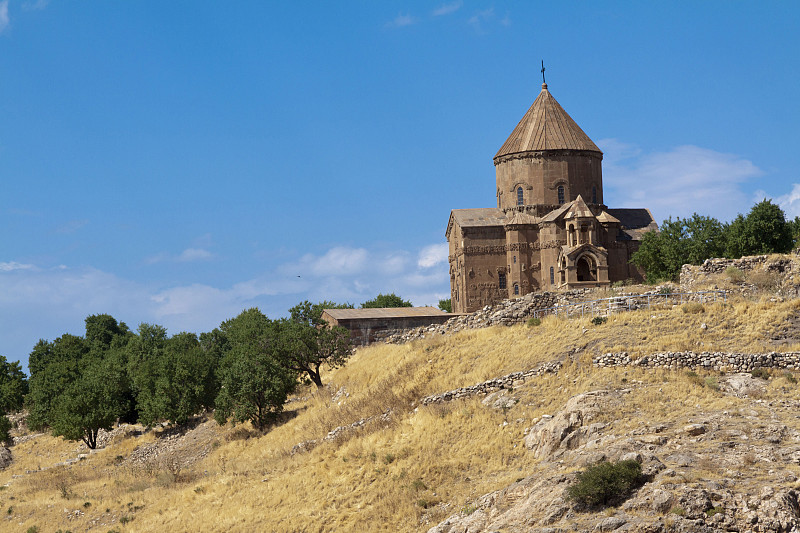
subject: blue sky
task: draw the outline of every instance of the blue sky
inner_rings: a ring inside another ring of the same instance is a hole
[[[765,196],[779,202],[791,217],[800,215],[800,178],[796,158],[800,112],[800,9],[796,2],[155,2],[0,0],[0,355],[24,362],[37,339],[82,332],[88,314],[109,313],[135,328],[141,321],[162,324],[171,332],[209,330],[248,307],[257,306],[274,318],[302,299],[359,302],[391,290],[421,306],[449,296],[444,232],[450,209],[495,206],[493,156],[541,89],[540,61],[544,58],[549,91],[604,151],[605,201],[611,207],[649,207],[657,220],[697,212],[728,220]]]

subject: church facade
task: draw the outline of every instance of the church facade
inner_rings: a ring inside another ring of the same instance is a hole
[[[649,209],[610,209],[603,202],[602,169],[603,153],[557,102],[543,83],[541,92],[495,156],[497,208],[452,209],[446,231],[449,248],[452,311],[458,313],[471,312],[504,299],[518,297],[537,290],[607,286],[616,281],[642,280],[642,272],[630,263],[631,254],[637,250],[642,233],[658,228]]]

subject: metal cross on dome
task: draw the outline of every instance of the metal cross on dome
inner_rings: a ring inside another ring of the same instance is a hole
[[[541,71],[543,79],[543,84],[546,84],[545,77],[545,69],[544,64],[542,59],[542,66]]]

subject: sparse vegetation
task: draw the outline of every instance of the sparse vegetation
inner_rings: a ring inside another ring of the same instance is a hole
[[[607,317],[600,316],[596,316],[591,319],[591,324],[598,326],[606,323],[608,319],[607,318]]]
[[[528,319],[526,323],[528,327],[533,327],[540,326],[541,324],[541,319],[536,317],[532,317]]]
[[[688,302],[682,305],[682,310],[684,314],[696,314],[705,312],[705,308],[703,304],[699,302]]]
[[[736,267],[732,266],[728,266],[725,271],[725,274],[731,282],[736,283],[741,283],[745,281],[745,273],[740,269]]]
[[[633,489],[642,483],[641,464],[633,460],[627,460],[614,463],[603,461],[578,473],[576,482],[568,488],[568,497],[586,506],[597,506],[604,505],[621,500]]]
[[[751,377],[766,380],[770,379],[770,374],[768,370],[759,366],[758,368],[754,368],[751,372]]]

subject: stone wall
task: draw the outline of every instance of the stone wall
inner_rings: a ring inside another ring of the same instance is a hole
[[[740,292],[747,293],[756,293],[765,289],[780,295],[797,296],[800,283],[800,260],[798,260],[798,250],[791,254],[780,255],[776,254],[770,255],[746,256],[738,259],[715,258],[706,260],[700,265],[683,265],[680,275],[680,281],[681,289],[687,291],[694,290],[700,286],[731,283],[739,286]],[[774,277],[774,286],[765,286],[764,279],[754,279],[754,273],[763,273]],[[726,271],[730,266],[742,272],[742,280],[726,275]]]
[[[417,328],[398,332],[385,336],[384,341],[390,343],[402,343],[423,338],[451,334],[466,329],[473,329],[501,325],[509,326],[523,322],[533,315],[534,310],[545,309],[583,299],[587,293],[588,289],[577,289],[558,293],[550,292],[534,292],[515,299],[505,300],[493,306],[486,306],[476,312],[451,318],[443,324]]]
[[[690,352],[661,352],[643,356],[637,359],[632,359],[627,352],[607,353],[593,359],[593,365],[599,367],[628,366],[637,366],[647,368],[663,368],[667,369],[692,368],[733,372],[749,372],[757,368],[770,368],[792,370],[800,370],[800,352],[774,352],[754,354],[719,352]]]
[[[483,395],[502,389],[512,389],[520,387],[527,379],[549,373],[556,373],[562,366],[561,361],[555,361],[542,364],[533,369],[522,372],[517,372],[470,386],[460,388],[423,398],[420,402],[422,405],[426,405],[445,402],[480,394]]]

